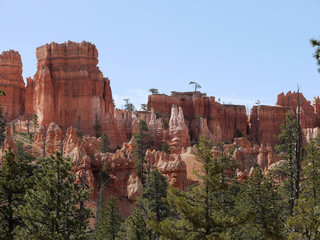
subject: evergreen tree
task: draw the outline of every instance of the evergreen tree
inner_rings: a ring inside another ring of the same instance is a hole
[[[36,114],[33,114],[32,120],[34,131],[34,136],[36,131],[36,130],[38,126],[38,118]]]
[[[97,216],[96,228],[93,236],[93,240],[100,240],[107,239],[114,240],[118,237],[122,220],[120,215],[120,211],[118,207],[117,208],[116,199],[112,196],[111,196],[106,205],[103,201],[101,202],[101,208]],[[103,200],[103,198],[103,197],[100,199]]]
[[[2,148],[3,144],[3,143],[6,137],[6,119],[4,115],[4,110],[1,104],[0,105],[0,144]]]
[[[143,111],[147,111],[147,104],[141,104],[140,106],[140,110]]]
[[[212,141],[201,135],[199,143],[196,147],[196,154],[197,158],[202,164],[202,171],[197,175],[201,180],[201,185],[193,186],[185,192],[175,188],[169,187],[166,199],[173,214],[159,223],[154,217],[149,223],[151,227],[157,234],[166,239],[211,239],[228,238],[227,230],[232,226],[238,224],[235,218],[231,216],[227,210],[219,200],[219,193],[226,190],[228,185],[221,182],[221,166],[216,159],[213,158],[212,151],[213,145]]]
[[[146,173],[144,166],[145,162],[146,141],[146,135],[148,131],[147,123],[145,121],[141,120],[138,124],[138,131],[134,137],[135,151],[135,158],[136,156],[135,164],[135,168],[138,176],[143,184],[144,184],[145,173]]]
[[[301,147],[299,143],[301,140],[301,134],[298,122],[293,112],[286,113],[286,115],[284,124],[281,125],[281,132],[278,137],[281,143],[275,147],[278,152],[280,152],[280,155],[283,159],[285,161],[278,165],[278,168],[274,170],[273,175],[275,178],[280,180],[280,187],[279,191],[282,195],[282,199],[287,199],[284,203],[287,209],[287,215],[292,215],[295,202],[299,197],[300,187],[300,153]]]
[[[170,147],[168,143],[166,142],[168,141],[164,141],[161,146],[161,151],[164,152],[168,154],[170,154]]]
[[[166,217],[168,216],[169,209],[167,204],[163,201],[167,194],[168,184],[165,177],[160,173],[158,169],[154,169],[148,174],[142,196],[142,200],[143,204],[147,210],[151,214],[155,216],[155,218],[158,222],[162,220]]]
[[[103,153],[104,153],[111,150],[109,148],[110,142],[108,136],[107,137],[106,133],[103,133],[101,137],[101,139],[99,143],[99,151]]]
[[[236,239],[284,239],[284,223],[281,217],[281,209],[280,198],[274,182],[271,177],[264,176],[260,168],[254,168],[253,177],[249,178],[247,182],[246,187],[242,193],[238,195],[237,208],[239,210],[239,214],[250,216],[247,222],[243,225],[235,229],[232,235]]]
[[[320,152],[320,134],[315,139],[311,139],[310,142],[306,148],[306,157],[303,170],[302,170],[303,180],[301,184],[301,196],[297,202],[293,212],[293,216],[288,220],[287,224],[289,232],[289,239],[320,239],[320,233],[319,229],[320,225],[320,158],[319,160]]]
[[[16,135],[17,131],[16,129],[16,125],[15,122],[12,122],[11,127],[13,135]]]
[[[128,217],[122,226],[121,232],[119,238],[119,240],[125,239],[128,240],[148,240],[149,238],[149,232],[146,225],[145,219],[140,209],[135,209],[132,214],[132,215]]]
[[[151,92],[153,94],[158,94],[159,93],[158,89],[152,88],[148,90],[150,91],[148,92]]]
[[[89,225],[88,221],[91,214],[91,210],[78,206],[85,201],[89,199],[90,190],[85,190],[79,185],[75,183],[75,176],[70,174],[73,164],[69,159],[63,160],[60,153],[58,151],[54,156],[38,161],[39,169],[34,171],[34,175],[29,179],[33,184],[32,188],[27,190],[26,197],[26,205],[19,208],[25,227],[19,229],[18,234],[20,239],[88,239]]]
[[[131,103],[130,102],[130,98],[125,98],[127,99],[122,99],[125,101],[125,105],[124,106],[125,110],[127,110],[129,112],[135,111],[135,108],[133,104]]]
[[[310,41],[312,46],[316,48],[314,55],[313,55],[314,57],[317,61],[317,65],[319,65],[320,67],[320,41],[316,39],[311,39],[311,41]],[[319,74],[320,72],[320,68],[318,68]]]
[[[29,162],[24,156],[19,156],[16,158],[10,148],[6,152],[4,158],[4,162],[0,170],[0,233],[0,239],[7,239],[9,240],[14,239],[15,234],[15,230],[17,226],[22,225],[22,221],[20,216],[17,210],[19,205],[20,206],[25,203],[24,198],[26,190],[28,187],[27,181],[29,166]]]

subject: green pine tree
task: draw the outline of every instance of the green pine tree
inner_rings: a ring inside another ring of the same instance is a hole
[[[34,171],[34,175],[29,179],[33,184],[32,188],[27,190],[25,199],[27,204],[19,207],[19,211],[26,227],[21,227],[18,232],[19,239],[46,239],[50,240],[59,239],[89,239],[89,218],[91,215],[91,211],[84,207],[78,206],[89,199],[90,190],[83,190],[83,187],[75,183],[75,176],[70,174],[73,163],[68,159],[62,159],[61,155],[58,151],[54,156],[38,161],[39,169]]]
[[[105,152],[110,151],[109,147],[110,143],[108,136],[107,137],[106,133],[103,133],[101,137],[101,139],[99,143],[99,151],[103,153],[107,153]]]
[[[146,225],[145,219],[140,209],[135,209],[132,214],[128,217],[124,223],[121,228],[121,232],[118,239],[121,240],[125,239],[128,240],[149,240],[149,232]]]
[[[1,104],[0,105],[0,145],[2,148],[5,139],[6,137],[6,126],[7,124],[6,119],[4,114],[4,110]]]
[[[319,65],[320,67],[320,41],[316,39],[311,39],[310,41],[312,46],[316,48],[314,55],[313,55],[314,57],[317,61],[317,65]],[[320,72],[320,68],[318,68],[319,74]]]
[[[0,223],[0,239],[6,239],[10,240],[15,238],[15,231],[16,227],[22,225],[21,217],[18,212],[18,207],[25,204],[25,196],[26,190],[29,186],[27,183],[28,173],[30,169],[29,165],[30,161],[22,155],[15,157],[10,147],[6,152],[4,159],[3,165],[0,169]]]
[[[212,239],[228,238],[227,230],[232,226],[239,224],[235,218],[231,216],[224,205],[219,198],[220,191],[226,191],[228,184],[222,183],[221,178],[222,167],[218,160],[213,158],[212,152],[213,142],[202,135],[198,144],[195,146],[197,159],[202,163],[202,172],[197,174],[201,181],[201,184],[187,189],[185,192],[173,187],[169,187],[166,199],[173,214],[158,223],[154,217],[149,223],[151,228],[159,235],[165,239]]]
[[[160,173],[158,169],[154,169],[148,174],[143,192],[142,197],[142,203],[144,207],[148,212],[150,214],[154,215],[155,218],[158,222],[162,220],[169,215],[169,208],[167,204],[163,199],[165,199],[167,195],[168,184],[165,177]]]
[[[279,191],[282,195],[282,199],[286,199],[284,202],[285,207],[284,211],[285,215],[289,216],[293,214],[293,210],[295,202],[298,198],[298,194],[300,191],[300,162],[298,165],[299,158],[298,160],[297,155],[301,154],[298,151],[299,148],[298,143],[301,134],[299,129],[298,122],[294,113],[288,112],[286,115],[284,123],[281,126],[281,132],[278,137],[281,143],[274,148],[280,153],[280,157],[284,160],[273,172],[273,177],[280,180],[280,186]]]
[[[289,239],[320,239],[320,230],[319,232],[320,224],[320,158],[319,160],[320,152],[320,134],[315,139],[311,139],[310,142],[306,147],[306,157],[302,171],[303,179],[301,186],[301,196],[297,202],[293,210],[293,216],[288,219],[287,224],[288,229],[289,233]]]
[[[164,141],[161,146],[161,151],[166,153],[169,154],[170,154],[170,147],[167,141]]]
[[[106,204],[104,201],[102,196],[101,201],[101,203],[100,201],[101,206],[97,216],[95,217],[97,218],[96,223],[96,228],[93,236],[93,240],[101,240],[106,239],[115,240],[119,235],[122,220],[120,215],[120,211],[118,207],[117,206],[116,199],[112,196],[111,196]]]
[[[144,184],[146,171],[144,166],[145,164],[146,141],[146,138],[148,130],[147,124],[145,121],[141,120],[138,124],[138,131],[134,137],[135,151],[135,158],[136,156],[135,163],[135,168],[138,176],[143,184]]]
[[[253,177],[249,178],[243,192],[237,196],[238,200],[236,204],[240,214],[248,216],[247,220],[244,225],[241,226],[234,229],[232,234],[235,239],[284,239],[284,231],[285,227],[282,219],[280,199],[275,183],[271,177],[264,176],[261,169],[257,167],[254,170]]]

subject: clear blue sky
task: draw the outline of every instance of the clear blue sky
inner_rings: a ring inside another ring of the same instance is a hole
[[[191,1],[183,0],[141,1],[137,0],[91,1],[72,0],[56,1],[29,1],[0,0],[0,52],[10,49],[18,50],[23,58],[23,78],[34,75],[36,71],[36,47],[54,41],[60,43],[70,40],[80,42],[84,40],[94,43],[99,51],[99,66],[105,77],[110,78],[113,94],[117,107],[123,105],[123,98],[130,98],[136,106],[147,102],[148,88],[158,88],[160,92],[169,94],[171,90],[180,91],[189,91],[193,89],[188,83],[193,80],[201,84],[203,91],[227,103],[251,105],[258,99],[264,104],[275,105],[277,93],[296,90],[297,83],[301,85],[301,90],[308,100],[320,94],[320,75],[317,71],[316,63],[312,56],[314,50],[308,42],[312,37],[320,38],[319,12],[320,0],[225,0]]]

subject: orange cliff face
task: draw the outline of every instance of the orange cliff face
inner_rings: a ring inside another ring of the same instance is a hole
[[[40,125],[44,125],[48,128],[50,123],[54,122],[61,126],[64,130],[71,125],[80,128],[84,134],[99,135],[104,131],[115,142],[119,145],[126,139],[119,139],[116,123],[114,116],[114,107],[109,79],[103,77],[102,73],[97,66],[98,62],[98,52],[95,45],[87,42],[77,43],[70,41],[62,44],[52,43],[37,48],[36,54],[38,62],[37,67],[37,71],[33,79],[28,79],[27,91],[28,93],[26,107],[27,113],[35,112],[38,117]],[[33,97],[29,96],[33,93]]]
[[[155,114],[165,114],[169,115],[172,105],[176,105],[182,108],[186,124],[190,131],[190,136],[191,140],[197,140],[200,134],[206,132],[213,140],[230,142],[231,143],[234,137],[240,134],[243,136],[247,136],[247,118],[245,106],[237,105],[225,105],[216,102],[214,97],[208,97],[204,94],[199,92],[172,92],[172,96],[168,96],[164,94],[154,94],[149,96],[148,101],[148,111],[153,107]],[[211,134],[207,131],[209,130]]]
[[[3,107],[5,112],[7,112],[9,120],[12,120],[25,113],[24,112],[25,87],[22,75],[22,63],[20,54],[15,51],[12,50],[3,52],[0,56],[0,89],[4,90],[7,96],[0,96],[0,102]]]

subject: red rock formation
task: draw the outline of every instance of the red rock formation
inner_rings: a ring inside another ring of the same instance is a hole
[[[8,113],[9,120],[13,120],[24,113],[24,106],[25,88],[24,82],[22,76],[22,66],[21,57],[19,53],[15,51],[12,50],[3,52],[0,56],[0,89],[4,90],[7,96],[0,96],[0,102],[4,108],[4,111]]]
[[[265,106],[259,105],[261,106],[255,106],[251,109],[249,117],[249,129],[250,137],[255,143],[268,144],[274,145],[278,143],[277,137],[281,131],[281,125],[285,118],[285,114],[291,109],[287,107],[273,106]]]
[[[34,82],[32,78],[30,76],[28,79],[27,77],[27,82],[25,98],[25,114],[30,116],[34,114],[35,113],[34,108],[33,100],[34,96]]]
[[[94,137],[84,136],[81,140],[77,135],[77,130],[72,127],[67,129],[66,134],[63,139],[63,148],[64,156],[70,157],[74,164],[74,172],[80,177],[85,175],[87,180],[87,184],[94,189],[92,196],[95,197],[97,192],[98,176],[103,164],[106,163],[112,179],[107,191],[110,191],[120,197],[124,197],[131,201],[135,201],[140,195],[142,191],[141,183],[137,176],[134,165],[135,158],[134,151],[134,146],[125,142],[122,147],[114,153],[102,153],[98,152],[100,139]],[[169,183],[177,187],[183,188],[187,186],[187,179],[185,163],[181,159],[180,155],[168,155],[159,151],[154,150],[152,151],[148,150],[146,154],[147,165],[152,168],[157,167],[164,175],[168,176]],[[60,127],[52,122],[46,132],[46,153],[50,154],[61,150],[62,133]],[[43,149],[45,136],[44,127],[41,126],[37,131],[35,138],[35,144]]]
[[[120,144],[127,139],[120,139],[117,130],[116,122],[114,118],[114,108],[109,79],[103,77],[102,73],[97,66],[98,60],[98,52],[94,44],[86,42],[76,43],[70,41],[62,44],[53,43],[38,47],[36,53],[38,62],[37,67],[37,72],[34,77],[33,82],[33,94],[33,109],[37,113],[40,124],[48,127],[51,122],[55,122],[65,129],[70,126],[78,126],[84,134],[99,135],[103,132],[107,133],[113,145]],[[30,100],[27,105],[31,105]]]
[[[169,144],[172,150],[173,151],[177,153],[181,152],[181,148],[190,146],[190,139],[187,126],[185,124],[184,118],[183,111],[181,107],[178,108],[176,105],[172,105],[171,113],[169,123],[169,130],[168,134],[169,140]]]
[[[302,93],[300,93],[299,96],[300,105],[301,109],[301,127],[304,128],[314,128],[318,126],[319,118],[319,112],[318,115],[316,113],[319,106],[316,104],[312,107],[311,102],[306,100]],[[298,101],[298,93],[289,91],[286,95],[282,93],[278,95],[278,99],[276,105],[288,107],[291,107],[295,112],[297,111]]]
[[[235,105],[226,105],[215,102],[215,97],[207,97],[206,95],[199,92],[183,92],[185,93],[172,92],[171,97],[164,94],[153,94],[148,97],[148,111],[153,107],[156,114],[165,114],[169,116],[172,105],[176,105],[182,108],[186,124],[190,130],[190,134],[191,139],[198,139],[200,128],[200,118],[206,118],[208,128],[215,139],[219,140],[223,140],[229,143],[240,131],[243,136],[247,136],[247,118],[245,106]]]

